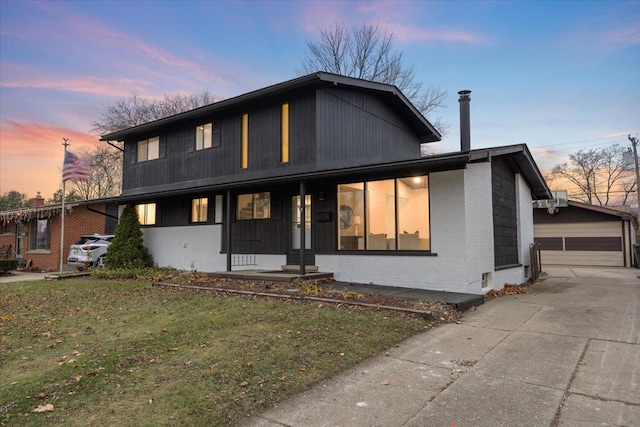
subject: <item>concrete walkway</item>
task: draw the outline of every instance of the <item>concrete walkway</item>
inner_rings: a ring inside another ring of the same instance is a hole
[[[413,337],[397,347],[375,357],[249,420],[245,425],[269,427],[280,426],[435,426],[574,426],[601,425],[640,426],[640,270],[627,268],[549,267],[543,279],[531,287],[529,293],[495,299],[465,314],[462,324],[449,324]]]
[[[44,280],[47,273],[22,272],[14,271],[7,275],[0,275],[0,283],[5,283],[25,281]]]

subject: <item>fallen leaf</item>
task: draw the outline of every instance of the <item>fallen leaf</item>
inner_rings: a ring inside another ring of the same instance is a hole
[[[39,413],[50,412],[54,410],[54,406],[51,404],[44,404],[46,405],[42,405],[32,410],[32,412],[37,413]]]
[[[247,387],[249,383],[246,381],[244,381],[240,383],[239,386],[242,387]]]
[[[384,385],[385,385],[385,386],[390,384],[390,381],[387,379],[384,380],[380,382],[382,383],[379,384]]]

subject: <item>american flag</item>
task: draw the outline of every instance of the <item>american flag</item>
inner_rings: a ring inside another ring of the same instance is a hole
[[[90,172],[89,168],[84,160],[73,153],[65,150],[65,155],[63,169],[63,182],[70,180],[88,180],[90,176]]]

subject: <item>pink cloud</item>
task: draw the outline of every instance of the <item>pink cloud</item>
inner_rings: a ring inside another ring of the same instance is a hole
[[[368,23],[378,26],[389,33],[393,33],[395,40],[408,43],[431,41],[470,44],[482,44],[490,41],[487,36],[455,28],[444,28],[429,24],[429,28],[423,28],[409,23],[415,15],[414,11],[417,2],[381,1],[371,2],[340,2],[336,1],[331,3],[319,2],[313,2],[305,3],[300,22],[305,30],[313,34],[317,34],[319,30],[338,23],[347,27]],[[429,2],[419,2],[419,7],[430,7]]]
[[[75,49],[84,50],[82,55],[87,63],[107,63],[109,69],[121,69],[116,73],[133,77],[112,82],[108,79],[94,79],[87,77],[80,77],[81,91],[85,92],[111,95],[108,86],[123,87],[125,95],[142,92],[136,85],[147,89],[147,82],[140,82],[140,76],[148,77],[162,70],[161,76],[168,81],[174,82],[174,77],[193,83],[194,79],[206,82],[217,79],[223,82],[228,81],[215,73],[215,67],[210,67],[203,63],[201,55],[195,60],[174,54],[163,48],[155,46],[136,36],[75,11],[70,4],[40,2],[30,4],[44,12],[44,16],[26,23],[15,24],[1,30],[3,35],[45,42],[63,53],[68,47],[69,41],[73,40]],[[50,79],[57,82],[58,77]],[[139,72],[134,72],[134,66]],[[121,96],[122,92],[115,95]]]
[[[105,78],[62,75],[53,71],[10,64],[3,64],[3,78],[0,82],[0,87],[15,88],[50,89],[91,94],[95,95],[116,97],[125,96],[141,91],[146,83],[132,78]]]
[[[611,45],[626,47],[636,45],[640,45],[640,24],[635,24],[626,28],[622,28],[605,31],[595,35],[595,38]]]
[[[457,43],[470,44],[484,44],[488,42],[488,37],[466,31],[455,29],[447,29],[443,28],[437,29],[429,29],[417,28],[406,26],[396,26],[393,30],[394,37],[399,41],[408,42],[418,42],[433,41]]]
[[[0,128],[0,193],[15,190],[33,197],[39,190],[45,198],[51,197],[61,186],[61,170],[63,159],[63,138],[68,138],[70,143],[69,151],[77,152],[94,149],[99,142],[97,138],[85,132],[81,132],[73,129],[36,123],[4,122]]]

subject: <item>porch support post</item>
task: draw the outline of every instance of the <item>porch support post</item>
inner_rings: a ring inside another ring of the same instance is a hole
[[[306,237],[306,208],[305,197],[306,195],[305,182],[301,180],[299,194],[300,192],[300,257],[300,274],[303,275],[305,274],[305,260],[304,253],[305,255]]]
[[[231,190],[229,188],[226,195],[226,227],[225,231],[226,243],[226,268],[228,272],[232,271],[232,264],[231,241],[232,235],[231,231],[232,221],[231,222],[232,215],[232,205]]]

